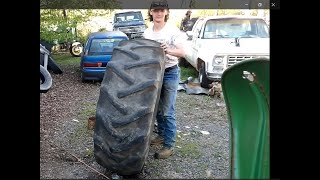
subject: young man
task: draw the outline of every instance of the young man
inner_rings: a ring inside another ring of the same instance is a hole
[[[179,28],[174,26],[167,23],[169,16],[169,10],[168,5],[166,0],[154,0],[151,4],[148,14],[151,22],[154,22],[150,27],[145,30],[144,34],[144,38],[154,40],[160,42],[163,49],[166,55],[165,64],[165,71],[163,79],[163,83],[160,97],[159,102],[157,116],[156,116],[158,127],[158,136],[154,139],[151,140],[151,145],[163,144],[163,148],[159,151],[155,153],[155,158],[162,159],[167,158],[173,154],[173,149],[175,145],[176,137],[176,129],[175,106],[178,85],[180,80],[180,69],[178,66],[178,57],[184,57],[185,53],[183,49],[183,43],[188,37],[180,31]]]

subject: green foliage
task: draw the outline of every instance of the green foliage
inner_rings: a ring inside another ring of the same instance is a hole
[[[80,63],[80,57],[74,57],[69,53],[64,53],[62,54],[52,54],[52,56],[55,62],[59,65],[64,67],[65,66],[72,66],[79,65]]]
[[[216,14],[214,13],[218,10],[211,10],[207,9],[205,10],[200,10],[195,14],[192,15],[195,17],[201,17],[212,16]]]
[[[195,78],[198,77],[198,73],[195,68],[191,67],[186,68],[184,67],[180,67],[181,69],[180,79],[183,81],[188,79],[187,78],[191,76],[191,77]]]
[[[113,10],[111,9],[103,10],[105,9],[46,9],[40,9],[40,39],[52,43],[55,41],[58,43],[68,42],[72,42],[72,40],[76,40],[82,42],[86,39],[83,37],[77,32],[77,25],[89,21],[91,17],[100,16],[111,14]],[[75,31],[72,31],[72,27],[73,29]]]
[[[203,154],[199,151],[198,146],[199,148],[199,144],[190,142],[190,143],[181,144],[181,148],[177,150],[182,157],[188,157],[197,159],[201,157],[202,155]]]
[[[207,9],[205,10],[200,10],[193,16],[198,17],[203,17],[219,15],[241,15],[242,13],[241,9],[219,9],[217,10]]]
[[[108,30],[105,28],[101,28],[97,31],[102,32],[103,32]]]

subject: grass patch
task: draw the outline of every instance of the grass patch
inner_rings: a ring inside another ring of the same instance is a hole
[[[60,65],[63,66],[73,66],[75,65],[80,66],[80,57],[74,57],[69,53],[54,53],[56,54],[52,54],[52,56],[55,62]]]
[[[190,76],[194,78],[198,77],[198,73],[196,69],[192,67],[187,67],[189,68],[184,67],[180,67],[181,71],[180,77],[181,81],[187,80]]]
[[[183,169],[180,167],[176,167],[175,171],[177,172],[175,173],[183,173]]]
[[[85,119],[85,121],[88,117],[95,116],[96,114],[96,102],[84,102],[82,106],[83,108],[79,115],[80,119]]]
[[[87,150],[85,156],[85,157],[89,158],[93,158],[94,156],[94,149],[92,148],[88,149]]]
[[[88,127],[88,118],[92,116],[95,116],[96,110],[96,103],[90,102],[86,102],[82,104],[82,109],[80,113],[78,114],[79,124],[74,131],[74,133],[70,136],[69,141],[69,143],[73,144],[74,143],[80,143],[76,141],[82,136],[92,136],[92,130],[89,130]],[[89,155],[92,153],[88,152],[89,154],[86,154],[86,156],[91,156]]]
[[[80,142],[78,142],[79,138],[79,137],[86,136],[90,135],[90,131],[87,128],[87,121],[82,120],[78,122],[81,124],[78,125],[72,134],[69,138],[69,143],[72,144],[76,144]]]
[[[212,103],[213,102],[213,98],[210,96],[204,96],[204,99],[205,103]]]
[[[201,157],[202,154],[201,153],[198,148],[199,146],[198,144],[194,143],[188,143],[184,144],[180,144],[179,146],[181,147],[178,151],[181,155],[183,157],[188,157],[197,159]]]

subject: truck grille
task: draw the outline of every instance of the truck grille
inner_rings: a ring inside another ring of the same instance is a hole
[[[235,56],[228,56],[228,67],[229,67],[235,64],[244,60],[251,59],[255,58],[257,56],[249,56],[241,55],[237,55]]]
[[[138,26],[130,26],[126,27],[119,27],[119,30],[125,32],[139,32],[140,31],[140,27]]]

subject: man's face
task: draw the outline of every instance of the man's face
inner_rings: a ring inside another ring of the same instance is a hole
[[[153,21],[156,22],[161,22],[165,20],[165,17],[168,13],[167,9],[152,9],[150,10],[150,14],[153,18]]]

